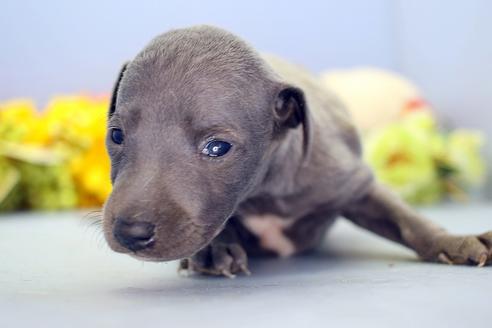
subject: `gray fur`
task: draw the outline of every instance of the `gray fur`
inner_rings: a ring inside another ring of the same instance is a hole
[[[483,264],[491,259],[491,235],[452,237],[426,221],[374,181],[371,172],[361,159],[361,149],[356,130],[337,98],[318,86],[317,81],[304,70],[274,57],[261,57],[243,41],[228,32],[208,25],[169,31],[157,37],[124,68],[116,84],[110,111],[109,128],[118,127],[124,131],[126,141],[121,145],[115,145],[108,136],[107,146],[112,162],[113,191],[104,208],[104,234],[112,249],[144,259],[160,261],[185,258],[181,267],[204,273],[231,275],[239,271],[247,272],[247,255],[269,253],[243,223],[246,217],[268,215],[291,220],[284,233],[300,253],[316,246],[331,223],[341,215],[370,230],[414,249],[424,259],[463,263],[467,262]],[[124,218],[126,222],[147,222],[156,228],[151,247],[132,252],[114,238],[114,223],[117,218]],[[206,141],[211,136],[232,142],[233,149],[222,158],[208,158],[199,152]],[[472,245],[460,253],[454,247],[461,241]]]

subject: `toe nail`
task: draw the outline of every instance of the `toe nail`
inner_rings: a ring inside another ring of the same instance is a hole
[[[236,276],[227,270],[223,270],[221,271],[222,275],[223,275],[227,277],[232,279],[236,277]]]
[[[447,264],[452,265],[453,263],[446,254],[442,253],[441,252],[438,256],[438,260],[442,262]]]
[[[244,265],[241,265],[240,267],[241,271],[245,273],[245,274],[249,276],[250,274],[251,276],[251,273],[248,268]]]
[[[479,259],[478,267],[483,267],[486,263],[488,257],[487,254],[482,254]]]

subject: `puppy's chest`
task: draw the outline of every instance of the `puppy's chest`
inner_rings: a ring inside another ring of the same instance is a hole
[[[262,248],[273,252],[282,257],[287,257],[294,254],[297,250],[295,244],[292,240],[286,233],[289,228],[295,223],[295,219],[279,217],[279,216],[271,214],[265,214],[261,215],[248,215],[244,216],[242,222],[249,231],[258,238],[259,244]]]
[[[245,228],[252,234],[257,237],[260,247],[266,250],[271,251],[282,257],[287,257],[298,252],[299,245],[294,241],[296,228],[303,222],[299,222],[307,213],[306,209],[310,209],[315,208],[315,204],[307,203],[301,197],[297,197],[290,199],[263,196],[263,197],[252,198],[242,204],[237,211]]]

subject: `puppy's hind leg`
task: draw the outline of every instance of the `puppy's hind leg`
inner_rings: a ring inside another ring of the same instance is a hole
[[[480,266],[492,263],[492,231],[477,236],[471,235],[460,236],[450,234],[440,227],[425,219],[386,188],[375,183],[364,197],[349,205],[342,212],[343,216],[356,224],[384,237],[413,249],[422,259],[450,264],[474,264]]]

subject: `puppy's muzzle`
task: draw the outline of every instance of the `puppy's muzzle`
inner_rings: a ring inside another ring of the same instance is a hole
[[[113,234],[116,240],[124,247],[134,252],[145,249],[151,247],[154,243],[155,225],[148,222],[143,221],[137,222],[131,222],[121,218],[117,218],[115,222],[113,230]]]

